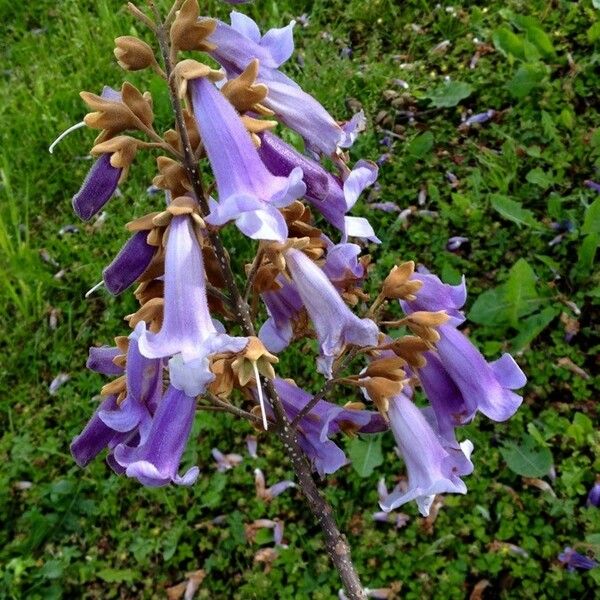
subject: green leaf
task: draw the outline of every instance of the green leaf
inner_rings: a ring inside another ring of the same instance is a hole
[[[520,203],[500,194],[493,194],[490,198],[491,203],[493,208],[503,217],[515,223],[520,226],[525,225],[523,226],[541,228],[541,226],[534,217],[532,211],[523,208]]]
[[[515,352],[520,351],[532,342],[552,321],[561,311],[554,307],[546,307],[541,311],[524,319],[520,320],[518,327],[520,331],[518,335],[511,340],[511,349]]]
[[[432,132],[425,132],[425,133],[418,135],[411,140],[407,146],[406,149],[407,154],[416,159],[422,159],[433,149],[434,139]]]
[[[581,229],[582,233],[587,234],[596,233],[596,234],[600,233],[600,197],[599,195],[592,204],[588,206],[585,212],[584,221],[583,225]]]
[[[129,569],[121,569],[108,568],[100,570],[97,574],[97,576],[104,581],[110,583],[126,582],[131,583],[136,579],[137,575],[133,570]]]
[[[550,37],[544,32],[537,20],[529,16],[515,15],[512,20],[516,26],[525,32],[528,43],[529,42],[535,47],[544,58],[550,58],[554,57],[556,53]]]
[[[583,447],[586,444],[588,436],[592,436],[594,433],[594,424],[588,416],[582,413],[578,412],[574,414],[573,422],[569,426],[565,432],[565,435],[575,440],[577,446]]]
[[[370,476],[375,468],[383,463],[383,456],[381,448],[381,436],[377,435],[368,435],[370,436],[358,437],[351,440],[347,449],[353,468],[360,477],[366,477]]]
[[[494,32],[492,38],[494,45],[501,53],[508,57],[512,56],[519,59],[524,60],[525,56],[523,44],[523,39],[515,34],[511,29],[506,26],[502,26],[495,31]]]
[[[530,63],[521,65],[511,80],[505,86],[511,94],[518,99],[523,99],[542,83],[546,75],[546,67],[540,63]]]
[[[527,477],[542,477],[548,473],[552,465],[552,452],[546,447],[540,446],[531,435],[525,434],[519,443],[513,442],[508,442],[500,451],[509,468],[519,475]]]
[[[487,290],[478,296],[468,314],[469,320],[475,323],[491,326],[499,326],[507,324],[507,314],[509,306],[505,299],[505,290],[503,285]]]
[[[588,28],[587,33],[587,38],[590,43],[594,43],[600,39],[600,21],[597,21]]]
[[[597,250],[600,245],[600,234],[593,233],[586,236],[580,246],[578,252],[578,261],[577,266],[582,269],[589,271],[592,269],[594,263]]]
[[[453,81],[449,81],[434,89],[427,96],[431,101],[434,106],[438,108],[447,107],[453,107],[459,104],[464,99],[470,96],[473,91],[472,86],[465,82]]]
[[[519,322],[521,318],[529,314],[539,307],[541,300],[537,291],[536,286],[537,278],[532,268],[525,259],[521,258],[514,264],[509,273],[508,279],[505,285],[505,298],[509,305],[508,314],[511,325],[516,328],[519,328]]]
[[[526,180],[531,183],[543,189],[547,189],[549,187],[554,183],[554,179],[552,175],[545,172],[541,168],[537,167],[528,172],[526,176]]]

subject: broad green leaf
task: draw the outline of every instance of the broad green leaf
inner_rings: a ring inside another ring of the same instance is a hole
[[[479,324],[491,326],[499,326],[507,324],[508,319],[507,317],[509,306],[505,299],[505,290],[503,285],[485,291],[479,295],[475,301],[468,315],[470,320]]]
[[[381,447],[381,436],[377,435],[370,435],[362,437],[357,437],[351,440],[347,449],[353,468],[359,476],[364,477],[370,476],[375,468],[383,463],[383,457]]]
[[[414,158],[419,159],[423,158],[432,150],[434,142],[433,134],[430,132],[425,132],[425,133],[418,135],[411,140],[407,146],[406,149],[407,154]]]
[[[100,570],[97,574],[97,576],[104,581],[110,583],[114,583],[125,582],[132,583],[137,577],[136,573],[130,569],[121,569],[108,568]]]
[[[494,32],[492,38],[494,45],[501,53],[508,57],[512,56],[519,59],[524,60],[525,56],[523,44],[523,39],[515,34],[508,26],[502,26],[495,31]]]
[[[528,172],[526,176],[526,180],[530,183],[534,184],[543,189],[547,189],[549,187],[554,183],[554,179],[552,175],[537,167]]]
[[[600,234],[593,233],[586,236],[580,246],[578,252],[578,261],[577,266],[580,268],[588,271],[592,269],[594,263],[597,250],[600,245]]]
[[[511,347],[512,351],[517,352],[523,349],[535,339],[552,321],[561,311],[554,307],[546,307],[541,311],[526,318],[520,320],[518,325],[519,333],[511,341]]]
[[[523,226],[541,228],[541,226],[534,217],[532,211],[523,208],[520,203],[500,194],[493,194],[490,198],[492,206],[497,212],[505,218],[515,223],[520,226],[525,225]]]
[[[521,258],[514,264],[509,273],[509,277],[505,284],[505,298],[509,305],[508,317],[511,324],[514,328],[519,328],[519,320],[523,317],[533,312],[540,305],[541,300],[537,291],[536,286],[537,278],[533,270],[526,260]]]
[[[511,95],[518,99],[523,99],[542,83],[546,75],[546,67],[540,63],[528,63],[521,65],[511,80],[506,86]]]
[[[594,43],[600,39],[600,21],[597,21],[588,28],[587,33],[587,38],[590,43]]]
[[[583,234],[600,233],[600,196],[598,196],[592,204],[588,206],[585,213],[584,222],[581,230]]]
[[[594,425],[590,418],[583,413],[577,412],[574,416],[572,424],[570,424],[565,433],[566,436],[573,438],[578,446],[584,446],[587,440],[588,436],[593,435],[595,430]]]
[[[471,95],[473,88],[468,83],[456,81],[449,81],[439,86],[426,95],[431,101],[434,106],[439,108],[446,107],[453,107],[459,104],[464,99]]]
[[[519,475],[527,477],[542,477],[548,473],[552,465],[552,452],[546,447],[540,446],[531,435],[527,434],[523,436],[520,442],[507,442],[500,451],[508,466],[511,470]]]
[[[529,16],[515,15],[512,20],[517,27],[525,32],[527,40],[536,47],[536,48],[543,57],[548,58],[555,56],[555,50],[550,37],[546,34],[537,20]]]

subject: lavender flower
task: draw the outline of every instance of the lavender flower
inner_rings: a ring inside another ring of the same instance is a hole
[[[265,501],[269,502],[289,489],[296,487],[295,481],[287,480],[280,481],[267,488],[264,475],[261,469],[257,468],[254,471],[257,497]]]
[[[587,506],[600,507],[600,481],[597,481],[591,489],[588,495],[587,500]]]
[[[345,129],[339,126],[333,118],[313,97],[306,93],[291,79],[276,69],[290,57],[294,47],[292,31],[294,20],[286,28],[269,30],[262,38],[256,23],[246,15],[232,11],[231,16],[231,26],[218,21],[215,32],[207,39],[217,47],[210,53],[226,70],[230,78],[240,74],[253,58],[258,58],[261,64],[257,82],[268,85],[269,93],[263,104],[272,111],[279,120],[303,136],[309,146],[326,154],[334,153],[338,146],[346,147],[352,143],[358,124],[355,120],[350,127]]]
[[[286,263],[298,292],[315,328],[320,345],[320,357],[317,361],[317,370],[328,377],[332,376],[332,365],[335,358],[348,343],[362,347],[372,345],[376,345],[379,331],[377,325],[369,319],[360,319],[351,312],[323,271],[301,252],[292,248],[285,252]]]
[[[473,468],[469,458],[469,448],[465,447],[466,452],[461,448],[450,448],[443,445],[423,414],[404,393],[402,393],[390,400],[389,411],[390,426],[408,470],[408,488],[406,492],[394,491],[379,504],[386,513],[412,500],[416,500],[419,510],[423,516],[428,516],[430,508],[436,494],[445,493],[466,493],[467,489],[460,476],[469,474]]]
[[[213,457],[216,461],[217,467],[216,467],[218,472],[224,472],[233,468],[241,463],[243,459],[241,455],[233,453],[224,454],[219,450],[217,448],[213,448],[211,452]]]
[[[158,406],[145,441],[135,448],[121,443],[113,450],[116,463],[125,468],[126,475],[137,479],[146,486],[155,487],[163,486],[171,482],[181,485],[192,485],[199,475],[199,467],[192,467],[182,476],[178,475],[179,464],[191,430],[195,411],[195,399],[170,385],[165,393]]]
[[[214,380],[214,375],[209,368],[209,357],[216,353],[241,351],[247,343],[246,338],[236,338],[218,332],[208,310],[204,267],[200,245],[192,227],[192,222],[188,215],[181,215],[173,218],[169,226],[165,263],[165,279],[164,322],[158,334],[147,331],[142,321],[137,326],[140,336],[140,352],[149,358],[173,357],[169,362],[169,366],[172,385],[192,397],[202,393],[210,382]]]
[[[326,401],[320,400],[309,414],[300,420],[298,429],[299,433],[299,444],[316,471],[322,476],[336,471],[347,463],[347,459],[344,453],[329,437],[345,430],[360,432],[373,432],[384,431],[387,427],[378,413],[364,410],[349,410]],[[275,379],[275,387],[289,419],[293,419],[313,397],[300,388],[282,379]]]
[[[343,182],[327,171],[317,162],[299,153],[291,146],[273,134],[266,132],[261,135],[261,143],[259,154],[264,163],[273,174],[279,176],[289,176],[297,167],[302,169],[306,186],[305,199],[322,214],[325,219],[344,234],[344,241],[349,236],[369,239],[374,242],[379,242],[371,226],[365,218],[345,216],[353,207],[364,189],[376,181],[379,168],[372,162],[359,160]]]
[[[114,295],[118,295],[128,288],[146,269],[150,263],[156,251],[156,247],[148,244],[146,240],[148,233],[147,231],[139,231],[132,235],[112,262],[103,270],[103,277],[104,283],[109,292]]]
[[[235,109],[208,79],[201,77],[190,82],[194,113],[217,183],[219,202],[211,201],[211,212],[206,221],[213,225],[222,225],[232,220],[245,235],[254,239],[284,241],[287,236],[287,226],[279,210],[305,194],[306,187],[302,180],[302,168],[294,168],[287,177],[274,177],[262,163],[248,133]]]
[[[122,169],[113,167],[110,162],[111,158],[111,154],[102,154],[94,163],[77,194],[73,197],[72,202],[74,211],[82,220],[86,221],[99,212],[102,208],[114,194],[117,188],[119,180],[122,174]]]
[[[456,251],[465,243],[469,241],[469,238],[461,236],[454,236],[449,238],[446,245],[446,249],[452,252]]]
[[[599,566],[598,562],[588,557],[577,552],[569,547],[565,547],[562,553],[558,554],[558,559],[566,566],[569,571],[575,571],[576,569],[589,570]]]

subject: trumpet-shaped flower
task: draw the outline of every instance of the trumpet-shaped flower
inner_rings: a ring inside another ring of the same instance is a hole
[[[169,227],[165,261],[165,295],[163,324],[158,334],[147,331],[142,321],[137,326],[140,331],[139,347],[142,354],[149,358],[173,357],[169,364],[172,385],[192,397],[202,393],[214,377],[209,368],[209,357],[215,353],[228,352],[237,352],[243,349],[247,342],[246,338],[236,338],[218,332],[209,312],[206,294],[206,279],[201,249],[188,215],[173,217]]]
[[[344,241],[349,236],[368,239],[374,242],[380,242],[366,218],[346,216],[353,207],[364,189],[376,182],[379,168],[372,162],[359,160],[344,182],[327,171],[316,161],[301,154],[291,146],[273,134],[266,132],[261,135],[260,156],[267,167],[274,175],[287,176],[296,168],[300,167],[303,171],[306,188],[305,196],[309,203],[321,213],[326,220],[343,233]]]
[[[281,29],[272,29],[262,36],[255,22],[243,14],[233,11],[231,15],[231,26],[218,21],[216,29],[207,40],[217,47],[210,53],[225,69],[231,78],[240,74],[254,58],[259,58],[260,66],[257,82],[268,85],[269,92],[262,104],[274,112],[277,118],[304,137],[309,147],[327,154],[333,153],[338,146],[347,147],[351,145],[362,124],[361,118],[354,118],[344,127],[340,126],[318,101],[305,92],[291,79],[276,69],[291,56],[294,46],[292,29],[294,22]]]
[[[388,512],[410,501],[415,500],[422,515],[427,516],[435,495],[442,493],[466,493],[467,489],[460,476],[472,472],[472,466],[468,457],[460,447],[450,448],[443,445],[424,415],[405,394],[402,393],[389,400],[389,414],[390,426],[401,454],[405,462],[408,474],[408,488],[405,492],[395,490],[380,502],[381,509]]]
[[[292,248],[285,252],[286,262],[294,283],[316,331],[320,346],[320,357],[317,362],[317,370],[328,377],[332,376],[332,365],[335,358],[348,343],[362,347],[376,345],[379,331],[377,326],[371,319],[361,319],[352,313],[324,272],[302,252]]]
[[[163,486],[171,482],[181,485],[192,485],[200,474],[197,466],[192,467],[182,476],[178,475],[179,466],[192,426],[195,409],[195,400],[171,385],[166,391],[159,403],[146,438],[137,447],[120,444],[114,449],[114,458],[119,465],[124,468],[126,475],[137,479],[146,486],[155,487]]]
[[[217,184],[220,202],[210,201],[211,212],[206,221],[213,225],[222,225],[234,219],[238,228],[247,236],[256,239],[283,241],[287,238],[287,225],[279,210],[305,194],[306,187],[302,181],[302,168],[296,168],[286,177],[273,176],[263,164],[242,121],[234,108],[218,89],[207,78],[198,78],[190,81],[194,113]]]

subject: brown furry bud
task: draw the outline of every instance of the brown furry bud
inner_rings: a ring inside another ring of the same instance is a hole
[[[156,60],[152,49],[148,44],[133,36],[120,36],[115,39],[115,47],[113,52],[120,66],[125,70],[133,71],[142,70],[156,64]]]
[[[179,11],[171,27],[170,32],[171,43],[174,49],[178,51],[209,51],[214,49],[215,45],[205,40],[214,32],[216,26],[216,20],[204,18],[199,20],[199,8],[197,0],[186,0]]]

